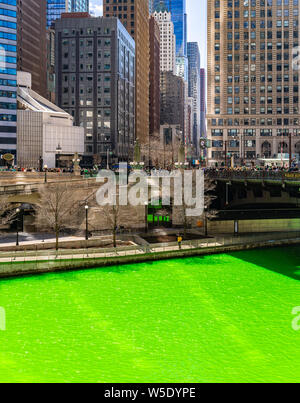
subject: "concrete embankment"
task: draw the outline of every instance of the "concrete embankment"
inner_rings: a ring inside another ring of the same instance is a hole
[[[98,258],[89,258],[91,257],[69,259],[57,258],[51,258],[48,260],[42,260],[18,262],[11,261],[0,264],[0,277],[4,278],[9,277],[66,271],[79,270],[98,268],[102,268],[110,266],[130,264],[179,258],[202,256],[223,253],[227,253],[244,250],[263,248],[279,247],[300,244],[300,238],[292,239],[272,240],[233,245],[221,246],[215,246],[204,248],[199,248],[156,252],[146,253],[140,252],[139,254],[118,256],[116,250],[114,256],[109,256]]]

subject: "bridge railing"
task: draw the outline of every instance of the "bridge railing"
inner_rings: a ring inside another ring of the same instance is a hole
[[[255,180],[255,179],[260,180],[285,180],[300,181],[300,171],[299,173],[275,171],[254,171],[256,170],[242,171],[220,170],[221,171],[213,170],[209,170],[205,172],[207,178],[214,179],[242,180],[250,179]]]

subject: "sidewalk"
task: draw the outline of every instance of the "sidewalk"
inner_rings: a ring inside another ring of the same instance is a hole
[[[181,253],[184,255],[185,251],[202,250],[217,250],[223,247],[232,247],[238,245],[247,247],[254,244],[258,245],[263,244],[271,245],[277,242],[290,240],[291,242],[300,241],[300,233],[295,233],[291,232],[286,234],[278,233],[253,234],[241,236],[227,236],[187,241],[183,241],[180,249],[177,242],[168,243],[136,245],[111,248],[96,247],[88,249],[60,249],[57,253],[54,249],[46,250],[16,251],[12,252],[0,252],[0,263],[37,262],[54,261],[89,260],[106,259],[130,256],[149,255],[154,255],[164,253]],[[70,239],[79,239],[74,237],[67,237]]]
[[[19,235],[19,244],[22,245],[26,245],[46,243],[52,243],[56,241],[55,237],[51,234],[30,234],[22,232],[20,232]],[[8,236],[3,237],[2,235],[0,238],[0,248],[3,246],[14,246],[16,245],[16,241],[17,235],[15,234],[8,234]],[[84,240],[85,238],[84,237],[72,236],[61,236],[59,241],[69,241]]]

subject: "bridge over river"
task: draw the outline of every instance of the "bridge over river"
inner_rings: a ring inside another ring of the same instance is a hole
[[[214,208],[219,211],[217,218],[211,224],[211,231],[226,233],[231,232],[236,221],[244,221],[245,227],[245,232],[250,232],[249,228],[255,224],[255,231],[261,231],[265,227],[268,232],[281,229],[285,231],[294,230],[300,231],[300,173],[296,172],[270,171],[259,171],[249,170],[245,171],[215,170],[208,170],[205,177],[216,182],[216,198]],[[28,215],[30,215],[30,209],[38,200],[40,189],[45,186],[45,173],[4,172],[0,174],[0,196],[4,195],[13,203],[20,203],[29,207]],[[56,173],[47,173],[47,183],[69,183],[76,184],[76,188],[82,193],[83,200],[88,191],[98,186],[96,178],[78,177],[72,174]],[[145,214],[143,213],[140,218],[144,223]]]

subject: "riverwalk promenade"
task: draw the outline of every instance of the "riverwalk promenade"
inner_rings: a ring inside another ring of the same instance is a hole
[[[180,246],[176,243],[133,245],[110,248],[62,249],[55,251],[55,250],[0,252],[0,277],[4,277],[61,271],[104,267],[114,265],[129,264],[142,262],[204,255],[209,254],[226,253],[240,250],[292,245],[293,244],[300,244],[300,233],[290,233],[274,233],[258,234],[254,236],[249,235],[235,236],[227,236],[187,241],[182,242]]]

